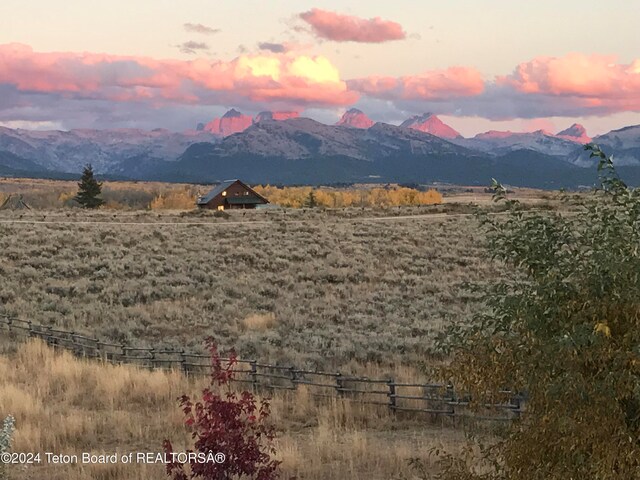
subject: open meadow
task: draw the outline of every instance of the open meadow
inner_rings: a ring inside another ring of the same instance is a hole
[[[188,210],[103,209],[90,212],[75,208],[0,210],[0,314],[125,345],[202,351],[204,338],[212,336],[223,350],[235,348],[241,357],[281,365],[412,382],[429,381],[425,366],[438,360],[433,351],[435,337],[451,322],[468,322],[481,306],[468,286],[489,281],[501,273],[498,265],[490,260],[483,244],[485,233],[468,196],[481,197],[480,208],[491,215],[501,215],[502,207],[491,203],[487,192],[464,189],[437,205],[388,207],[312,208],[219,212]],[[10,413],[17,418],[15,450],[73,452],[157,451],[168,436],[182,449],[189,445],[176,397],[201,390],[206,379],[171,371],[151,372],[131,366],[114,366],[53,351],[40,342],[18,343],[11,334],[0,341],[0,368],[9,373],[0,387],[0,417]],[[279,432],[276,447],[285,478],[325,479],[340,478],[394,479],[415,478],[408,459],[419,458],[431,466],[430,449],[444,446],[451,452],[462,446],[464,432],[439,418],[419,413],[395,415],[385,407],[366,405],[344,399],[318,400],[303,386],[291,392],[272,392],[273,423]],[[13,468],[10,478],[93,479],[142,479],[163,477],[159,465],[130,467],[117,466]],[[556,209],[559,200],[527,192],[521,199],[532,208]]]
[[[262,211],[230,211],[223,216],[211,212],[192,210],[102,210],[90,212],[75,208],[0,210],[0,313],[118,343],[157,347],[176,347],[199,351],[205,338],[211,336],[224,348],[235,348],[242,357],[301,367],[343,369],[352,363],[385,365],[418,364],[431,354],[434,337],[449,322],[467,322],[479,306],[466,285],[488,281],[496,272],[483,247],[484,233],[467,195],[487,200],[491,195],[479,189],[457,189],[440,205],[322,209],[270,209]],[[52,198],[71,188],[72,183],[35,180],[8,180],[0,184],[5,194],[24,192],[28,201]],[[185,186],[118,182],[105,185],[105,191],[122,192],[129,199],[153,191],[184,190]],[[520,197],[534,208],[556,208],[549,194],[527,190]],[[499,213],[500,207],[485,201],[481,209]],[[460,194],[465,202],[452,201]]]
[[[331,218],[330,214],[304,215],[264,212],[222,219],[205,216],[188,217],[149,214],[87,215],[25,214],[15,223],[0,223],[1,297],[3,313],[121,343],[197,348],[207,336],[213,336],[224,348],[235,347],[242,356],[322,368],[341,366],[350,361],[394,363],[419,360],[429,353],[434,336],[447,321],[467,321],[476,306],[472,296],[464,290],[465,283],[482,281],[493,273],[482,251],[480,227],[474,217],[441,216],[383,220],[367,219],[359,212],[355,218]]]
[[[163,440],[170,437],[176,449],[186,449],[191,443],[177,400],[179,395],[197,393],[207,384],[204,377],[186,377],[180,373],[142,370],[131,366],[115,366],[75,358],[67,352],[58,353],[39,341],[14,345],[0,341],[6,353],[0,356],[0,370],[4,373],[0,386],[0,416],[10,412],[15,417],[17,427],[13,446],[15,452],[51,452],[82,456],[85,451],[96,455],[137,452],[161,453]],[[456,450],[464,437],[463,431],[443,428],[440,424],[410,417],[403,421],[393,417],[387,410],[336,399],[325,401],[314,400],[303,388],[296,392],[271,395],[271,422],[277,426],[276,457],[281,463],[283,477],[313,480],[350,479],[356,480],[375,479],[383,480],[412,478],[413,472],[409,464],[410,458],[420,458],[431,466],[429,451],[436,447]],[[145,480],[165,478],[163,464],[53,465],[43,461],[40,465],[15,466],[8,471],[10,480],[44,479],[55,480]]]

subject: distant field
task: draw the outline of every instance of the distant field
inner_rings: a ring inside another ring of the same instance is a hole
[[[6,313],[123,342],[197,347],[205,336],[212,335],[225,347],[235,346],[243,356],[317,366],[342,365],[351,360],[378,362],[421,359],[430,351],[434,335],[449,321],[467,321],[477,305],[463,283],[485,281],[493,272],[481,246],[483,235],[474,217],[438,216],[379,221],[362,215],[381,216],[384,212],[345,211],[338,213],[238,213],[227,220],[201,216],[155,215],[151,213],[121,214],[36,213],[2,212],[0,221],[106,221],[95,225],[76,223],[0,223],[0,300]],[[394,209],[391,215],[420,213],[418,209]],[[186,221],[207,223],[203,225],[166,224]],[[239,220],[261,222],[224,225]]]
[[[103,182],[103,198],[106,203],[105,208],[111,210],[168,210],[172,209],[183,210],[195,207],[195,196],[207,193],[211,185],[178,184],[157,182]],[[9,195],[21,195],[26,203],[34,209],[44,210],[72,207],[71,199],[77,190],[77,182],[39,179],[15,178],[0,178],[0,204]],[[318,194],[318,188],[324,190],[316,197],[320,204],[324,200],[327,207],[337,208],[370,206],[367,202],[361,203],[361,192],[400,187],[397,185],[362,184],[349,187],[315,187],[289,188],[287,195],[279,194],[270,199],[277,205],[279,200],[286,200],[285,206],[300,207],[308,193],[313,188]],[[427,188],[436,190],[443,196],[442,203],[463,203],[486,204],[491,203],[491,194],[483,187],[436,185]],[[513,193],[514,197],[532,204],[555,202],[559,194],[552,192],[526,188],[516,188]],[[396,200],[390,205],[415,205],[417,202],[399,202],[397,197],[376,200]],[[273,192],[273,188],[260,188],[261,193],[269,198]],[[331,197],[335,194],[342,196],[338,201]],[[385,204],[374,203],[379,207]],[[422,186],[423,191],[428,187]]]
[[[322,209],[284,209],[232,212],[229,218],[216,218],[211,212],[187,211],[101,210],[93,213],[71,208],[0,211],[0,312],[121,343],[198,349],[206,336],[213,335],[223,347],[235,347],[243,357],[320,368],[342,368],[352,363],[390,365],[420,361],[432,353],[434,336],[449,322],[467,322],[479,306],[465,284],[485,282],[496,273],[483,248],[484,233],[472,213],[476,207],[499,211],[486,190],[476,187],[446,187],[444,205],[405,207]],[[75,183],[22,179],[0,182],[0,193],[29,192],[42,200],[73,188]],[[197,189],[201,186],[119,182],[107,185],[111,192],[120,192],[124,199],[172,188]],[[525,189],[515,192],[516,197],[536,208],[557,208],[558,194]]]

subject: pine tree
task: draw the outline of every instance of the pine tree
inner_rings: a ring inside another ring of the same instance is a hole
[[[308,196],[304,204],[305,207],[310,208],[316,208],[318,205],[313,189],[312,191],[310,191]]]
[[[91,164],[87,164],[84,169],[81,180],[78,184],[79,189],[78,192],[74,198],[83,208],[97,208],[104,204],[104,201],[100,197],[102,184],[95,179]]]

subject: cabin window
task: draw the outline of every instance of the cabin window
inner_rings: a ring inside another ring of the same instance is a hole
[[[225,191],[223,191],[222,194],[223,198],[225,196],[227,196],[227,192]]]
[[[224,206],[223,205],[219,205],[217,208],[218,211],[222,211],[224,210]]]

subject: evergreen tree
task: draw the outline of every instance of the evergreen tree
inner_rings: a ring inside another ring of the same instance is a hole
[[[81,180],[78,184],[79,189],[78,192],[74,198],[83,208],[97,208],[104,204],[104,201],[100,197],[102,184],[95,179],[91,164],[87,164],[84,169]]]
[[[318,205],[314,192],[310,191],[308,196],[305,202],[304,206],[308,208],[316,208]]]

